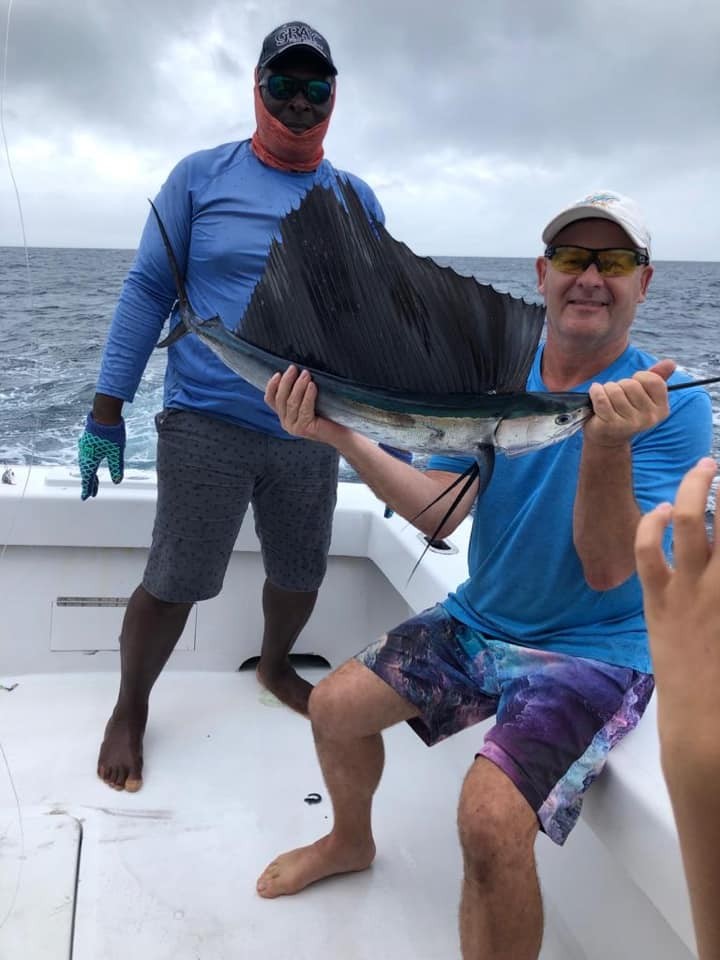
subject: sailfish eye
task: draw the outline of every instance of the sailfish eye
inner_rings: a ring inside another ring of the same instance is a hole
[[[567,413],[563,413],[556,416],[554,421],[556,425],[560,426],[565,425],[571,422],[571,415]]]

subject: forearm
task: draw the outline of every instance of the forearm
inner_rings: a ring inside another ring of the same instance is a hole
[[[428,475],[382,451],[374,442],[352,431],[340,428],[328,438],[378,498],[406,519],[426,535],[448,536],[467,514],[473,497],[466,497],[454,512],[452,517],[438,530],[439,525],[457,495],[455,491],[444,497],[426,512],[422,513],[434,499],[442,493],[448,484],[436,476]]]
[[[691,904],[697,940],[699,960],[716,960],[720,955],[720,916],[717,911],[720,900],[720,765],[720,754],[717,750],[700,757],[692,747],[681,752],[666,743],[662,753],[664,769],[676,821]]]
[[[716,511],[714,537],[708,538],[705,509],[717,465],[705,456],[684,476],[676,492],[674,507],[665,501],[642,518],[636,537],[636,553],[656,682],[660,756],[678,830],[692,908],[700,960],[717,960],[720,956],[720,772],[720,707],[717,695],[720,684],[720,553],[716,547],[720,539],[720,517]],[[673,524],[674,560],[670,566],[663,551],[669,525]]]
[[[110,328],[103,352],[96,390],[100,394],[132,401],[149,358],[159,338],[165,320],[172,304],[172,298],[166,295],[162,300],[150,295],[132,275],[127,280]]]
[[[632,459],[630,442],[616,446],[603,446],[584,439],[573,517],[573,540],[588,584],[595,590],[607,590],[622,584],[635,570],[634,540],[641,513],[633,493]]]
[[[111,323],[103,353],[100,372],[96,388],[99,393],[132,401],[149,358],[156,346],[177,294],[167,255],[154,215],[149,213],[135,259],[126,279]],[[188,271],[187,255],[191,229],[191,215],[185,167],[182,162],[173,172],[154,201],[160,212],[181,271],[186,276]]]

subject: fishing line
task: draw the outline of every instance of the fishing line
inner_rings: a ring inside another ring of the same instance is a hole
[[[13,187],[19,218],[24,255],[28,293],[30,317],[31,321],[34,314],[34,295],[24,216],[21,199],[13,167],[5,123],[5,97],[7,85],[7,71],[11,18],[13,0],[8,0],[4,40],[3,66],[0,81],[0,131],[9,174]],[[19,507],[26,494],[33,464],[38,422],[36,417],[31,432],[27,471],[16,509],[12,516],[9,528],[0,552],[0,562],[4,559],[19,513]],[[35,390],[36,394],[39,380],[39,363],[35,362]]]
[[[3,928],[9,919],[15,907],[20,891],[22,875],[22,866],[25,859],[25,842],[24,823],[21,804],[12,773],[2,741],[0,741],[0,751],[14,798],[19,830],[20,844],[20,853],[14,891],[9,905],[5,914],[0,921],[0,931]]]
[[[2,73],[0,77],[0,134],[11,180],[14,190],[19,216],[22,236],[30,307],[30,319],[34,313],[34,300],[28,248],[21,199],[12,164],[5,124],[5,100],[11,17],[13,0],[8,0],[5,28],[3,62]],[[0,930],[4,927],[12,914],[20,892],[24,860],[26,855],[24,822],[20,800],[4,746],[0,739],[0,751],[15,802],[20,843],[20,853],[14,890],[7,910],[0,923]],[[11,519],[9,528],[0,552],[0,568],[6,555],[7,547],[16,524],[20,506],[25,497],[32,469],[36,439],[37,421],[36,419],[31,434],[29,461],[25,479],[20,496]],[[36,390],[39,372],[39,364],[35,364]]]

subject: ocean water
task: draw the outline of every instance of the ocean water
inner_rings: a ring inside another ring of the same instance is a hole
[[[121,285],[134,256],[132,250],[32,249],[28,252],[29,272],[23,248],[0,248],[0,465],[29,463],[36,464],[75,465],[76,441],[92,401],[104,341]],[[720,375],[720,337],[718,333],[720,289],[720,262],[657,262],[648,300],[638,310],[633,336],[635,343],[660,357],[672,357],[696,377]],[[135,401],[125,407],[128,438],[126,458],[128,468],[147,469],[154,465],[155,445],[153,414],[161,408],[164,355],[159,350],[151,357]],[[436,258],[438,262],[504,291],[540,302],[535,287],[534,263],[532,259]],[[709,388],[713,401],[715,425],[714,454],[720,455],[720,390],[715,384]]]

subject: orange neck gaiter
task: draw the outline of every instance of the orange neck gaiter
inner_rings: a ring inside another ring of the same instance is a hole
[[[295,134],[269,113],[264,103],[256,80],[254,91],[254,100],[257,129],[252,137],[251,146],[258,159],[269,166],[280,170],[292,172],[310,172],[315,170],[322,161],[324,154],[322,143],[327,132],[334,105],[335,91],[333,90],[330,113],[323,121],[301,134]]]

